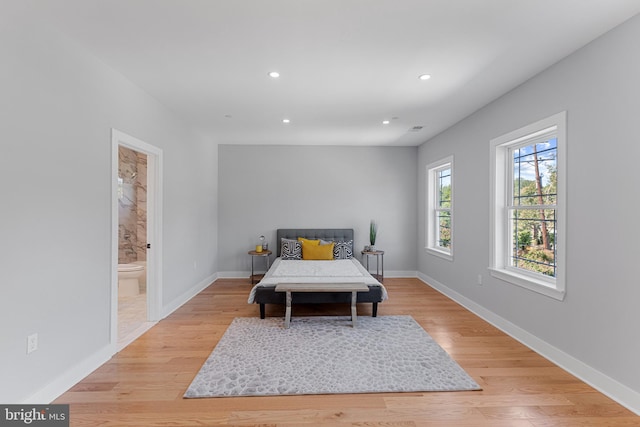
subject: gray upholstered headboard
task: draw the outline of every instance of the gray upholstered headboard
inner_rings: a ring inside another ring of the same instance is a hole
[[[353,240],[354,233],[354,229],[277,229],[277,249],[276,256],[280,257],[281,251],[281,238],[292,239],[296,239],[300,237],[311,239],[319,239],[335,241],[344,241]]]

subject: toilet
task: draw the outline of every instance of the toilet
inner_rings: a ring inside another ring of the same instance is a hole
[[[131,264],[118,264],[118,292],[120,296],[134,296],[140,294],[139,283],[139,279],[145,271],[144,265],[129,263]]]
[[[140,265],[144,267],[144,271],[142,275],[138,278],[140,287],[140,291],[143,292],[146,288],[146,282],[147,276],[146,271],[147,261],[134,261],[130,263],[136,265]]]

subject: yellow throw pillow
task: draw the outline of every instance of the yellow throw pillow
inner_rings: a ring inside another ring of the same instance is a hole
[[[297,240],[302,243],[304,244],[305,242],[312,245],[317,246],[320,244],[320,240],[318,239],[313,240],[300,237],[298,237]]]
[[[333,254],[334,244],[333,242],[329,244],[325,245],[321,245],[311,242],[312,243],[302,241],[302,260],[333,260],[334,258]]]

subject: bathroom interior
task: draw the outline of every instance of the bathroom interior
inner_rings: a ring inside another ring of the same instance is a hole
[[[138,152],[123,146],[119,146],[118,181],[118,343],[118,351],[125,347],[148,329],[153,323],[147,321],[147,257],[147,156],[143,153]]]

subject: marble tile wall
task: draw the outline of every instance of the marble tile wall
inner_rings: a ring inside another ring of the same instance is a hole
[[[119,228],[119,244],[118,263],[130,263],[134,261],[146,261],[146,235],[147,213],[147,160],[146,155],[124,147],[119,147],[119,194],[118,198]]]

